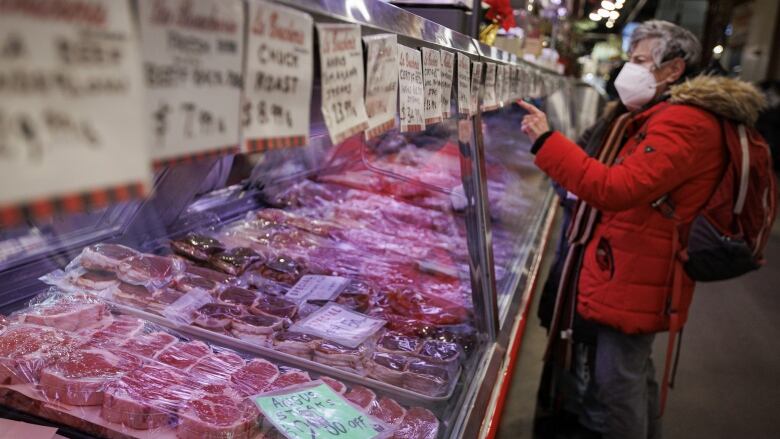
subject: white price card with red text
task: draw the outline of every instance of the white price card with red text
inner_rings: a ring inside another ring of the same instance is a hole
[[[459,53],[457,55],[457,102],[459,115],[468,115],[472,114],[471,105],[470,60],[465,54]]]
[[[423,69],[424,91],[424,116],[426,125],[438,123],[442,121],[441,106],[441,56],[439,50],[422,47]]]
[[[243,149],[247,152],[261,152],[273,149],[308,145],[313,71],[313,20],[310,15],[284,6],[257,0],[248,3],[249,17],[243,97],[241,105],[241,123],[243,131]]]
[[[401,132],[416,132],[424,130],[425,126],[424,113],[424,86],[421,54],[419,50],[399,44],[399,94],[400,128]]]
[[[455,55],[451,52],[441,49],[441,61],[442,65],[441,72],[441,110],[443,118],[449,118],[451,115],[451,98],[453,79],[453,75],[455,60]]]
[[[478,111],[480,107],[479,105],[480,93],[482,85],[482,80],[483,62],[473,62],[472,65],[471,86],[471,90],[470,94],[471,100],[470,107],[474,114]]]
[[[285,299],[300,303],[307,300],[330,300],[340,294],[350,282],[347,278],[337,276],[315,275],[304,275],[293,287],[289,289],[285,295]]]
[[[335,303],[329,302],[323,307],[292,325],[290,331],[304,333],[316,336],[353,348],[358,346],[378,331],[386,324],[385,320],[369,316],[353,311]]]
[[[0,1],[0,227],[18,224],[26,217],[46,218],[55,212],[77,212],[144,195],[151,177],[148,151],[143,136],[143,79],[140,67],[139,50],[129,1],[111,0],[95,0],[79,3],[78,15],[59,0],[40,0],[35,2],[15,1]]]
[[[496,91],[496,64],[489,62],[486,63],[485,75],[484,94],[482,108],[483,111],[490,111],[497,108]]]
[[[244,19],[242,2],[238,0],[157,0],[139,2],[139,9],[142,51],[147,91],[147,107],[148,141],[156,165],[213,155],[236,153],[239,147],[239,116],[242,76],[243,35]]]
[[[368,128],[366,132],[366,139],[370,140],[383,134],[394,127],[397,109],[398,71],[398,51],[397,38],[395,34],[382,34],[363,37],[366,48],[366,87],[365,96],[366,110],[368,117]]]
[[[319,40],[322,102],[322,113],[333,144],[337,144],[354,135],[364,131],[367,127],[367,115],[364,103],[364,73],[360,26],[349,24],[332,24],[318,23],[317,28]]]

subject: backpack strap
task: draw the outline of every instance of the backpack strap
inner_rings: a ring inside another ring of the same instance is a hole
[[[746,128],[744,124],[739,124],[737,128],[741,150],[741,168],[740,183],[734,208],[735,216],[739,216],[742,212],[746,199],[750,173],[750,155]]]

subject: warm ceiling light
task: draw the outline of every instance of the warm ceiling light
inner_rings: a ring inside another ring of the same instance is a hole
[[[724,49],[725,48],[721,45],[718,45],[713,48],[713,53],[717,55],[719,55],[723,53]]]
[[[604,9],[599,9],[597,13],[602,17],[606,18],[610,16],[610,11],[608,11]]]
[[[603,8],[610,11],[614,9],[615,9],[615,3],[612,3],[614,2],[607,0],[605,0],[601,2],[602,9]]]
[[[606,27],[609,28],[613,28],[614,24],[613,22],[609,21],[606,23]]]
[[[612,20],[616,20],[619,18],[620,14],[618,11],[612,11],[610,14],[610,19]]]
[[[590,12],[589,17],[592,21],[600,21],[602,17],[598,14],[596,13],[591,13]]]

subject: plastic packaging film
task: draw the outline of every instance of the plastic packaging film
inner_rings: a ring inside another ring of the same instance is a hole
[[[261,413],[251,396],[271,392],[279,396],[315,379],[326,384],[365,419],[381,426],[382,435],[364,437],[437,438],[439,422],[428,410],[418,407],[405,407],[362,386],[350,386],[326,376],[313,376],[306,372],[183,337],[179,334],[138,318],[116,313],[97,296],[65,293],[52,289],[36,298],[29,307],[2,319],[4,327],[0,328],[0,403],[89,433],[106,437],[255,439],[284,436]]]

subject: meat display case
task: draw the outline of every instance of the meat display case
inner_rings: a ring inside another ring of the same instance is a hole
[[[167,167],[156,171],[153,196],[141,202],[130,202],[83,214],[61,216],[0,231],[0,314],[13,314],[50,286],[68,292],[88,290],[109,304],[113,313],[130,315],[187,337],[324,376],[336,377],[351,386],[365,386],[408,407],[423,406],[438,417],[438,429],[432,437],[477,437],[494,435],[556,208],[549,182],[534,166],[528,139],[519,132],[522,111],[508,100],[499,109],[467,116],[455,115],[419,133],[400,133],[397,128],[368,143],[360,133],[337,145],[331,144],[320,110],[319,78],[315,68],[309,145],[249,155],[236,155]],[[380,1],[279,1],[313,15],[314,21],[359,23],[363,35],[393,33],[406,47],[443,49],[467,55],[471,61],[519,66],[523,76],[514,93],[544,106],[554,128],[575,137],[599,110],[589,88]],[[385,321],[385,328],[356,348],[322,342],[301,352],[297,339],[284,338],[311,316],[332,305]],[[117,271],[104,280],[88,277],[103,244],[120,244],[134,250],[129,259],[168,261],[172,276],[154,279],[148,298],[140,298],[133,288],[120,288],[139,271],[132,264],[99,268]],[[205,277],[203,263],[224,272],[197,287],[211,288],[218,313],[209,315],[200,307],[192,319],[179,319],[167,306]],[[331,275],[349,279],[334,298],[296,302],[284,297],[302,275]],[[0,406],[0,415],[44,422],[11,406]],[[397,371],[386,360],[400,351],[403,363]],[[90,438],[90,433],[70,428],[65,434]],[[243,290],[253,292],[248,304],[237,299]],[[235,311],[228,327],[222,316]],[[91,288],[100,281],[112,288]]]

